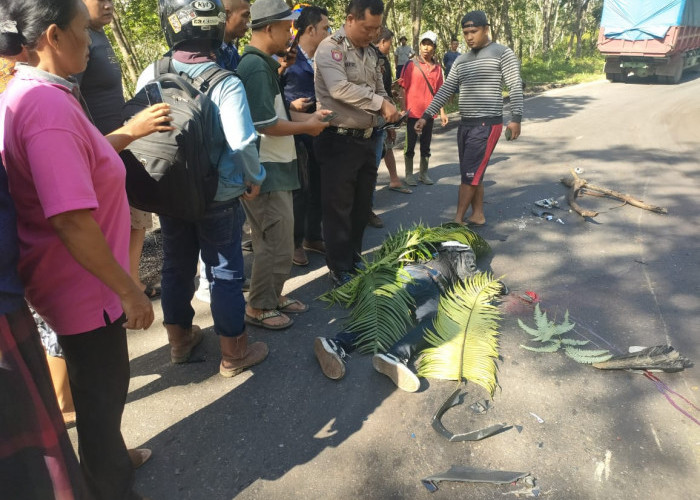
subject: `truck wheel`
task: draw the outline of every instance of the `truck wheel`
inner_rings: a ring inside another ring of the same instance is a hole
[[[611,82],[619,83],[625,81],[625,75],[622,73],[606,73],[606,78]]]

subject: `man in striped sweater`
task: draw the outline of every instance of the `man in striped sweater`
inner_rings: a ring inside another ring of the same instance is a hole
[[[489,34],[489,25],[484,11],[471,11],[464,16],[461,22],[465,39],[470,51],[456,59],[446,80],[415,127],[416,132],[420,134],[428,119],[436,114],[455,92],[459,91],[459,109],[461,121],[458,131],[458,147],[461,177],[455,222],[463,223],[465,214],[471,205],[472,212],[466,223],[473,226],[482,226],[487,224],[483,209],[484,188],[483,176],[492,153],[503,129],[503,113],[502,80],[506,85],[510,93],[511,119],[506,128],[506,140],[516,140],[520,134],[523,109],[523,97],[519,63],[513,51],[507,47],[491,41]]]

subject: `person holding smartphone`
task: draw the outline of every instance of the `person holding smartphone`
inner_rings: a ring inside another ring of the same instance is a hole
[[[294,265],[301,266],[308,265],[307,251],[325,255],[325,246],[322,235],[321,224],[322,216],[320,174],[320,167],[313,151],[312,135],[304,134],[294,135],[297,151],[303,150],[306,154],[306,162],[302,163],[298,153],[299,180],[301,187],[293,192],[294,222],[294,252],[292,261]],[[328,12],[324,7],[308,6],[303,8],[295,24],[297,34],[294,41],[298,46],[295,63],[288,67],[283,75],[284,89],[284,97],[289,103],[300,102],[307,104],[306,113],[315,112],[314,58],[317,47],[329,34],[330,25],[328,17]],[[328,115],[321,120],[327,122],[331,121],[336,115]]]

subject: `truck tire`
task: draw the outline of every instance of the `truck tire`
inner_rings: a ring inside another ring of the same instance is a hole
[[[618,83],[627,81],[626,80],[626,75],[623,73],[606,73],[606,78],[611,82]]]

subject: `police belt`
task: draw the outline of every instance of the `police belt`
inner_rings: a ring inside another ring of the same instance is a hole
[[[369,139],[372,135],[374,128],[360,129],[339,127],[329,126],[328,129],[329,131],[339,135],[344,135],[359,138],[365,139]]]

